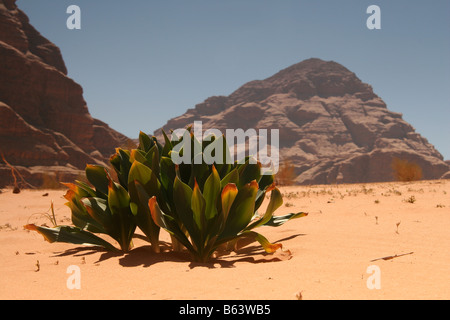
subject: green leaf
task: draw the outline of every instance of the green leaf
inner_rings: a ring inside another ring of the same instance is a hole
[[[111,213],[108,206],[107,200],[105,199],[94,197],[87,198],[82,198],[81,202],[91,218],[96,222],[96,225],[100,226],[101,230],[105,233],[109,234],[114,232],[113,221],[111,217]]]
[[[161,157],[160,163],[161,169],[160,175],[161,183],[166,190],[171,190],[173,186],[173,182],[175,178],[176,174],[175,173],[175,165],[172,161],[170,157]]]
[[[291,213],[286,215],[280,216],[272,216],[270,220],[264,224],[262,225],[266,226],[277,227],[282,225],[288,221],[292,219],[303,217],[307,216],[309,214],[304,212],[300,212],[298,213]]]
[[[96,192],[88,185],[87,184],[80,181],[76,181],[75,183],[61,183],[75,193],[79,198],[87,197],[92,196],[90,197],[96,196]]]
[[[239,182],[240,185],[244,185],[254,180],[259,181],[261,177],[261,165],[259,162],[255,163],[250,163],[251,158],[249,158],[240,173]]]
[[[223,232],[223,237],[231,236],[240,232],[246,227],[251,220],[254,213],[254,208],[255,200],[258,189],[258,185],[256,181],[252,181],[252,182],[245,185],[238,190],[238,193],[233,203],[229,213],[225,229]]]
[[[192,204],[193,190],[186,184],[180,180],[177,175],[175,179],[173,190],[173,200],[175,204],[176,214],[178,219],[186,229],[190,235],[191,239],[197,248],[202,248],[203,244],[202,235],[199,228],[200,217],[196,216],[194,220],[194,214],[192,210]]]
[[[145,156],[148,160],[150,164],[150,167],[156,176],[160,175],[159,174],[160,168],[160,163],[159,165],[160,159],[160,153],[157,145],[155,143],[154,145],[148,152]]]
[[[162,130],[162,132],[164,139],[164,146],[161,153],[161,156],[167,157],[169,156],[169,152],[173,149],[173,146],[170,140],[167,136],[164,130]]]
[[[130,189],[130,184],[132,185],[135,181],[139,181],[144,187],[147,192],[148,192],[150,196],[157,195],[160,189],[160,184],[156,176],[150,168],[143,164],[135,160],[132,165],[128,177],[128,184]]]
[[[173,188],[173,199],[177,215],[181,223],[185,226],[192,238],[200,236],[195,232],[194,225],[193,213],[191,207],[192,194],[193,192],[189,186],[183,182],[176,175]]]
[[[249,230],[260,226],[263,225],[268,222],[272,218],[273,214],[283,203],[283,201],[281,193],[278,188],[276,188],[272,190],[270,200],[265,213],[263,217],[257,221],[256,221],[247,227],[246,230]]]
[[[127,190],[119,184],[112,181],[110,181],[109,188],[108,198],[108,202],[112,215],[113,215],[120,212],[121,210],[125,208],[129,208],[130,199]]]
[[[221,196],[222,214],[224,227],[228,216],[233,203],[238,193],[238,189],[234,183],[229,183],[222,189]]]
[[[220,195],[221,185],[220,177],[217,171],[213,165],[212,168],[212,172],[206,181],[203,189],[203,193],[206,203],[205,214],[207,219],[209,220],[213,218],[217,215],[217,205],[216,207],[218,196]]]
[[[108,194],[108,190],[109,180],[108,174],[105,168],[101,166],[97,165],[89,165],[88,163],[85,170],[86,176],[89,182],[94,186],[96,190],[106,195]]]
[[[119,184],[118,184],[110,180],[108,198],[108,203],[111,213],[111,217],[113,221],[114,232],[110,234],[115,240],[119,242],[120,246],[123,251],[128,251],[130,248],[131,242],[136,226],[133,215],[130,208],[130,198],[126,189]]]
[[[154,145],[153,141],[148,135],[141,131],[140,130],[139,137],[139,149],[143,150],[144,152],[148,152],[153,145]]]
[[[33,224],[29,224],[24,226],[25,229],[35,231],[39,233],[43,236],[45,240],[51,243],[56,242],[61,242],[91,246],[99,246],[112,251],[118,251],[115,247],[108,242],[93,234],[76,227],[66,226],[59,226],[50,228],[39,226]]]
[[[136,180],[129,184],[130,196],[133,192],[133,195],[130,197],[134,200],[130,203],[130,208],[135,218],[137,226],[139,227],[148,238],[153,247],[155,252],[159,252],[159,238],[160,228],[156,225],[151,216],[151,213],[148,204],[150,197],[155,195],[150,194],[146,191],[144,186],[137,180]]]
[[[154,196],[149,199],[148,204],[151,213],[151,217],[152,217],[154,223],[161,228],[167,229],[163,216],[163,212],[160,209],[158,205],[157,200],[155,196]]]
[[[110,162],[115,170],[117,174],[118,179],[120,183],[123,187],[127,188],[128,175],[131,165],[130,159],[131,153],[129,150],[121,149],[122,148],[117,148],[115,154],[110,158]]]
[[[189,251],[194,253],[196,250],[192,246],[184,233],[180,228],[176,220],[172,217],[163,213],[159,207],[157,201],[156,197],[150,198],[148,203],[150,210],[152,218],[156,225],[166,230],[169,234],[173,236],[185,246]]]
[[[237,169],[235,168],[229,172],[221,181],[221,185],[222,189],[226,185],[230,183],[232,183],[236,185],[237,186],[239,182],[239,173]]]
[[[201,192],[197,182],[195,181],[194,189],[193,189],[191,201],[191,207],[193,214],[193,219],[197,226],[201,234],[202,235],[206,227],[205,214],[206,202]]]
[[[130,154],[130,162],[133,163],[136,161],[137,161],[146,165],[150,167],[151,163],[149,162],[145,156],[146,154],[143,150],[137,149],[133,149]]]
[[[264,249],[267,253],[273,253],[278,250],[282,248],[282,244],[281,243],[275,244],[270,243],[264,236],[256,232],[252,231],[246,231],[239,235],[239,238],[247,238],[252,239],[259,242]]]
[[[264,174],[266,175],[261,175],[261,177],[259,181],[258,180],[259,189],[262,190],[267,191],[271,191],[266,189],[273,187],[274,180],[274,176],[272,175]]]

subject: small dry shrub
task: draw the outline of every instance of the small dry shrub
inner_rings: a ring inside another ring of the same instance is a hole
[[[275,177],[276,184],[282,186],[294,185],[295,183],[296,176],[295,171],[295,167],[290,160],[287,160],[283,162],[283,163],[279,168],[279,169]]]
[[[402,159],[398,158],[394,158],[392,162],[392,166],[394,178],[398,181],[406,182],[413,181],[419,181],[422,177],[422,168],[416,163],[412,162]]]
[[[65,188],[60,182],[57,174],[48,173],[42,175],[42,181],[40,187],[39,185],[39,189],[61,189]]]

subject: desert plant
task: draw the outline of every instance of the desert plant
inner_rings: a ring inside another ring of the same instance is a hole
[[[148,238],[155,252],[159,252],[159,227],[152,221],[147,202],[143,207],[140,202],[134,186],[136,180],[152,196],[155,189],[150,189],[155,179],[149,180],[152,176],[152,171],[147,164],[157,172],[159,165],[159,151],[162,147],[157,143],[156,139],[151,139],[141,131],[140,138],[140,144],[138,149],[129,150],[117,148],[115,153],[110,159],[110,164],[117,181],[116,183],[107,168],[97,165],[87,165],[85,172],[88,183],[78,180],[73,183],[62,183],[69,188],[64,197],[69,201],[65,204],[71,209],[73,226],[56,226],[52,228],[40,227],[33,225],[24,226],[28,229],[40,232],[46,240],[53,242],[67,242],[75,244],[83,244],[101,246],[114,251],[114,246],[98,237],[94,233],[107,234],[117,241],[122,251],[128,251],[132,246],[132,240],[136,227],[140,228]]]
[[[196,261],[207,261],[219,247],[233,248],[241,238],[259,242],[267,252],[273,252],[280,248],[282,244],[272,244],[263,236],[252,229],[261,226],[280,226],[290,219],[306,216],[303,212],[289,214],[277,217],[272,214],[283,202],[280,191],[275,187],[274,176],[261,174],[261,164],[248,157],[242,162],[229,163],[229,151],[224,137],[211,137],[200,142],[191,133],[189,142],[194,150],[200,150],[198,154],[193,154],[187,163],[174,164],[173,154],[182,156],[185,148],[179,148],[179,140],[170,140],[163,131],[164,145],[160,144],[156,139],[141,132],[139,136],[139,145],[136,149],[128,150],[118,148],[110,160],[111,167],[114,171],[117,183],[111,176],[107,168],[96,165],[87,165],[85,172],[88,183],[77,180],[73,183],[64,183],[69,189],[64,197],[68,200],[67,206],[71,209],[73,226],[56,226],[49,228],[27,224],[26,229],[38,231],[50,242],[65,242],[101,246],[110,250],[116,250],[112,244],[95,235],[95,233],[107,234],[118,242],[122,251],[128,251],[132,244],[132,238],[136,228],[140,228],[148,238],[155,252],[159,252],[159,238],[160,228],[164,229],[171,235],[173,248],[178,251],[186,248]],[[221,149],[223,158],[211,164],[207,164],[202,157],[207,148],[217,151]],[[259,215],[258,210],[269,191],[270,199],[264,215]]]
[[[405,202],[413,204],[416,202],[416,199],[414,195],[411,196],[405,200]]]
[[[411,181],[416,181],[422,179],[422,168],[416,163],[406,160],[398,158],[394,158],[392,162],[392,166],[394,178],[398,181],[408,182]]]
[[[175,148],[181,141],[169,141],[165,135],[167,147],[162,157],[161,174],[161,191],[160,198],[156,195],[150,197],[148,203],[152,217],[155,223],[168,232],[190,252],[195,261],[206,262],[220,246],[233,247],[239,239],[246,238],[260,243],[267,252],[273,252],[280,248],[282,244],[272,244],[262,235],[252,230],[260,226],[278,226],[293,218],[305,216],[303,212],[289,214],[281,217],[274,217],[273,212],[284,203],[280,191],[275,187],[273,175],[261,175],[261,164],[247,157],[243,163],[230,164],[225,160],[229,159],[228,148],[224,136],[218,137],[213,136],[200,142],[191,134],[191,145],[201,145],[200,153],[191,155],[190,163],[173,164],[171,158],[164,156],[177,152],[183,153],[184,149]],[[203,153],[208,148],[223,151],[223,159],[217,163],[209,164],[205,163]],[[258,210],[268,192],[271,192],[270,200],[264,215],[259,215]],[[135,184],[138,189],[140,184]]]
[[[291,160],[285,160],[281,165],[278,171],[275,176],[275,177],[277,184],[283,186],[294,185],[295,183],[296,176],[295,171],[295,167],[292,163]]]
[[[113,181],[104,167],[95,165],[87,165],[85,172],[88,180],[93,186],[93,188],[84,182],[78,181],[63,184],[69,188],[64,197],[68,200],[67,205],[71,210],[72,214],[72,222],[75,226],[62,226],[54,225],[53,228],[41,227],[31,224],[25,226],[26,229],[37,231],[42,234],[47,241],[52,242],[66,242],[76,244],[86,244],[102,246],[108,249],[115,249],[113,245],[97,236],[93,233],[107,234],[119,243],[121,250],[126,251],[130,250],[132,237],[136,226],[130,208],[130,201],[128,193],[123,186]]]

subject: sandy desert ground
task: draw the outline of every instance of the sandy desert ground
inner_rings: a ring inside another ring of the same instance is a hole
[[[154,254],[150,252],[148,244],[139,238],[134,240],[135,248],[127,254],[118,255],[96,249],[61,243],[49,244],[37,233],[24,230],[23,225],[30,223],[49,223],[40,213],[48,213],[53,200],[58,223],[70,225],[70,211],[65,205],[64,190],[24,190],[19,194],[13,194],[11,189],[4,189],[0,194],[0,299],[173,299],[236,300],[296,300],[300,293],[303,300],[320,299],[450,299],[450,179],[409,183],[389,183],[288,187],[280,188],[284,195],[284,205],[275,214],[303,211],[310,213],[307,217],[293,220],[278,228],[260,227],[260,232],[273,242],[281,242],[286,251],[268,255],[255,243],[227,256],[223,256],[207,264],[197,264],[186,260],[186,256],[169,252]],[[68,280],[73,275],[70,266],[78,266],[80,273],[80,289],[67,287]],[[162,241],[169,241],[167,234],[162,233]]]

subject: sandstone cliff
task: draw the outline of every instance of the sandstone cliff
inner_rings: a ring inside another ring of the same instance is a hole
[[[44,175],[52,175],[59,180],[70,179],[78,175],[85,167],[86,163],[105,163],[116,147],[124,143],[128,139],[104,123],[91,117],[84,99],[82,87],[67,76],[67,70],[58,47],[42,36],[29,22],[28,18],[17,6],[14,0],[0,0],[0,151],[11,165],[15,165],[30,183],[38,185],[42,183]],[[10,170],[0,160],[0,186],[10,184],[12,180]]]
[[[449,170],[449,164],[444,162],[441,154],[409,124],[402,119],[402,115],[388,110],[383,100],[374,93],[370,85],[363,83],[355,74],[336,62],[313,59],[306,60],[287,68],[264,80],[250,81],[228,96],[216,96],[207,99],[182,115],[168,121],[165,126],[155,131],[155,136],[160,136],[162,128],[167,132],[172,129],[183,128],[195,121],[202,121],[203,129],[216,128],[223,132],[227,129],[279,129],[281,163],[288,158],[295,167],[296,182],[300,184],[321,184],[389,181],[393,180],[391,161],[396,157],[417,163],[422,167],[424,179],[438,179]]]

